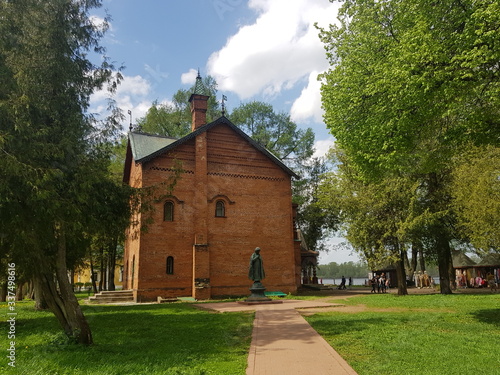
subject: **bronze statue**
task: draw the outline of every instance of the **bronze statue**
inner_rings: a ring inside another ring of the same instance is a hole
[[[248,277],[256,283],[261,281],[261,280],[265,278],[265,274],[264,270],[262,256],[261,258],[260,252],[261,248],[257,247],[251,257],[249,267],[249,272]]]

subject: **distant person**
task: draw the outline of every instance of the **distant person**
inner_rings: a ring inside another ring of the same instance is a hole
[[[353,284],[353,282],[352,277],[349,277],[349,288],[350,290]]]
[[[376,277],[377,291],[377,293],[380,293],[382,288],[381,281],[381,280],[384,275],[383,272],[381,275]]]
[[[372,279],[370,280],[371,286],[372,288],[371,293],[376,293],[377,280],[376,275],[373,275]]]
[[[379,292],[386,293],[386,278],[385,273],[383,273],[380,278],[379,281]]]
[[[488,285],[490,288],[491,292],[493,292],[493,290],[497,291],[497,284],[496,284],[494,275],[490,273],[489,272],[486,278]]]
[[[338,288],[339,289],[346,289],[346,280],[345,276],[342,276],[341,283]]]

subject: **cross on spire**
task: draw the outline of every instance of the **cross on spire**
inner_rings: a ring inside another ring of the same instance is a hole
[[[132,124],[132,111],[130,110],[128,110],[128,115],[129,113],[130,119],[129,129],[131,132],[133,127]]]
[[[228,98],[224,95],[222,95],[221,105],[222,109],[222,116],[225,116],[225,102],[227,99]]]

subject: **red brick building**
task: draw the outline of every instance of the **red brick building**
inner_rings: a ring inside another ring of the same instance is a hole
[[[166,181],[181,167],[180,175],[170,196],[157,203],[147,233],[129,229],[126,242],[124,261],[124,289],[132,289],[136,303],[164,298],[188,296],[200,299],[230,295],[248,295],[252,282],[247,276],[250,257],[256,247],[260,247],[266,274],[263,283],[269,291],[295,292],[300,284],[301,267],[300,242],[296,240],[294,229],[294,211],[292,204],[291,179],[297,176],[278,159],[223,116],[206,125],[207,96],[199,94],[195,92],[190,99],[192,115],[192,133],[180,139],[161,137],[130,131],[125,167],[124,181],[134,187],[147,187]]]

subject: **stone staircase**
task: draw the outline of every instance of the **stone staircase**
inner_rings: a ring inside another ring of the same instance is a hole
[[[115,291],[103,291],[98,293],[93,296],[89,297],[88,302],[98,304],[119,303],[133,303],[133,294],[132,290],[119,290]]]

